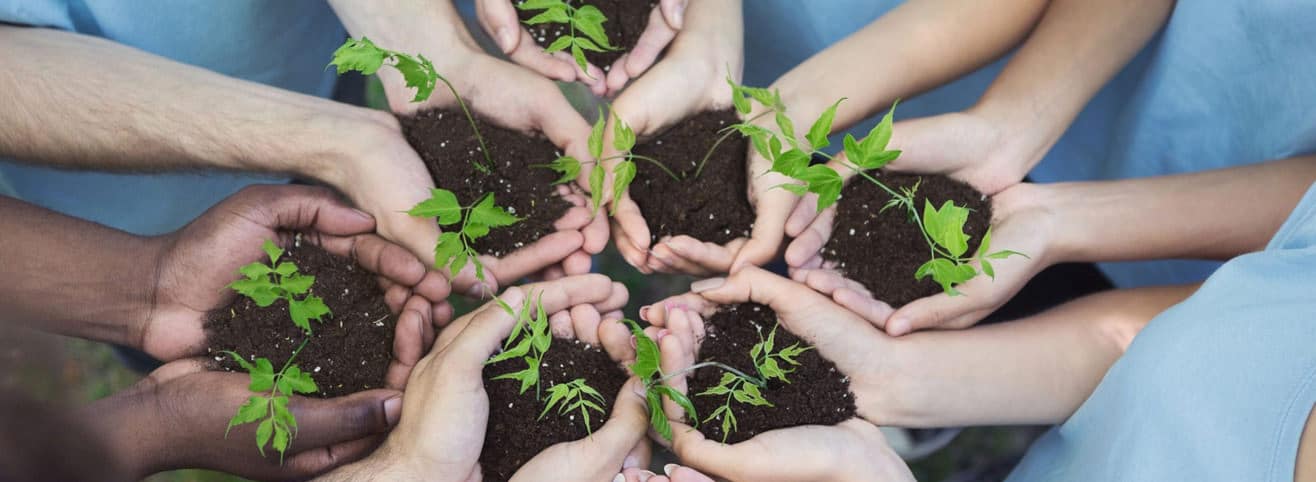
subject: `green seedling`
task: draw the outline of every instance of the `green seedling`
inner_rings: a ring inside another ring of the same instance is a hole
[[[408,211],[409,216],[435,218],[440,226],[459,227],[456,231],[446,231],[440,234],[435,250],[435,269],[447,268],[454,276],[469,262],[475,266],[476,278],[484,280],[484,266],[478,259],[478,254],[472,247],[474,242],[488,234],[491,228],[510,226],[522,220],[496,205],[494,194],[486,194],[472,205],[461,205],[453,192],[439,188],[433,188],[429,199],[419,203]]]
[[[338,76],[349,71],[357,71],[364,75],[373,75],[384,65],[390,65],[402,75],[408,87],[413,87],[417,90],[412,102],[422,102],[428,99],[439,81],[443,83],[456,100],[466,117],[479,143],[481,152],[485,159],[485,164],[473,163],[478,171],[489,173],[496,165],[490,157],[489,150],[466,104],[453,85],[444,77],[438,73],[431,61],[421,54],[414,56],[378,47],[365,36],[360,39],[350,38],[334,52],[330,65],[336,66]]]
[[[233,427],[249,423],[259,422],[256,433],[257,450],[264,456],[264,448],[269,444],[280,454],[280,463],[297,433],[297,421],[288,407],[289,397],[295,394],[312,394],[318,392],[318,388],[310,374],[301,370],[293,361],[310,338],[302,343],[279,371],[275,373],[270,359],[261,357],[249,362],[237,353],[229,351],[222,352],[234,359],[250,376],[249,390],[259,395],[253,395],[241,406],[226,428],[225,439]]]
[[[660,354],[657,343],[646,335],[641,327],[634,320],[626,319],[623,321],[630,329],[636,341],[636,359],[629,367],[633,375],[642,380],[645,390],[647,403],[650,414],[650,424],[657,434],[668,440],[672,440],[672,432],[667,413],[663,407],[662,397],[666,396],[681,407],[693,422],[699,421],[692,402],[681,392],[664,384],[667,379],[693,369],[700,365],[666,376],[662,374],[659,363]]]
[[[581,416],[588,433],[592,434],[592,429],[590,423],[590,410],[602,414],[606,412],[601,406],[605,401],[602,395],[596,390],[588,385],[582,377],[569,382],[553,385],[547,390],[548,396],[545,402],[545,406],[539,417],[540,420],[552,409],[556,406],[558,415],[562,416],[575,411]]]
[[[760,333],[760,341],[751,348],[750,355],[760,377],[750,377],[738,372],[726,371],[717,385],[702,392],[697,396],[725,396],[725,402],[701,422],[707,423],[720,417],[724,443],[731,432],[737,430],[737,422],[732,406],[733,401],[752,406],[760,406],[773,407],[774,405],[763,397],[760,388],[765,386],[767,380],[776,379],[784,383],[790,383],[787,377],[800,364],[795,360],[799,355],[811,349],[811,347],[800,347],[798,343],[774,353],[776,326],[774,326],[767,339],[763,339]]]
[[[637,171],[636,160],[643,160],[651,163],[676,180],[682,180],[672,170],[659,160],[631,152],[636,142],[636,133],[613,111],[612,116],[615,121],[613,127],[613,146],[619,154],[603,158],[604,136],[607,120],[600,106],[599,114],[588,139],[588,145],[591,156],[595,159],[589,178],[592,208],[596,212],[602,204],[606,177],[605,162],[617,159],[621,160],[613,169],[613,194],[611,214],[615,214],[617,204],[635,178]],[[562,156],[550,164],[537,166],[553,169],[563,175],[554,184],[563,183],[575,178],[582,169],[583,163],[570,156]]]
[[[777,111],[776,124],[790,149],[782,152],[778,133],[756,126],[748,132],[758,152],[773,162],[770,171],[780,173],[801,182],[778,186],[799,195],[812,192],[818,196],[818,211],[837,203],[844,181],[835,170],[825,165],[809,165],[813,156],[819,156],[839,163],[887,193],[891,198],[882,209],[901,208],[919,229],[929,248],[930,260],[918,268],[914,275],[918,281],[930,276],[951,296],[962,294],[955,287],[977,276],[979,270],[972,263],[976,261],[984,274],[994,278],[994,269],[989,260],[1025,254],[1009,250],[990,252],[990,228],[972,257],[965,257],[970,236],[963,230],[970,210],[949,200],[938,209],[926,198],[923,212],[919,212],[914,201],[918,184],[911,188],[893,189],[867,172],[882,168],[900,156],[901,150],[887,149],[893,130],[893,117],[897,102],[862,140],[848,133],[843,140],[844,157],[834,156],[820,150],[831,143],[828,138],[837,108],[844,98],[831,105],[815,120],[806,136],[806,143],[796,140],[791,122],[782,112],[778,99],[763,99],[760,94],[752,99]]]
[[[561,36],[544,49],[548,53],[570,50],[572,56],[582,72],[588,72],[588,62],[585,57],[584,51],[602,52],[619,50],[616,46],[611,45],[603,25],[608,19],[596,6],[585,4],[576,7],[563,0],[526,0],[516,5],[518,9],[526,11],[543,10],[523,23],[530,25],[535,25],[555,23],[568,25],[568,34]]]
[[[278,262],[284,251],[272,241],[266,240],[262,247],[269,259],[269,264],[255,262],[241,267],[238,272],[245,277],[227,285],[230,289],[253,300],[259,307],[268,307],[281,298],[288,303],[290,316],[294,324],[302,329],[308,334],[312,332],[310,320],[321,322],[324,316],[333,314],[320,297],[308,294],[315,280],[314,276],[299,274],[297,265],[291,261]]]
[[[552,339],[547,317],[542,305],[542,293],[536,315],[531,317],[534,306],[528,297],[520,310],[515,312],[516,322],[511,333],[504,343],[503,351],[491,357],[485,364],[492,364],[508,360],[519,358],[526,364],[526,368],[518,371],[497,376],[493,380],[516,380],[521,383],[520,393],[524,394],[530,387],[535,387],[537,399],[540,376],[539,369],[543,357],[550,347]],[[501,299],[495,299],[505,311],[512,313],[511,307],[503,303]]]

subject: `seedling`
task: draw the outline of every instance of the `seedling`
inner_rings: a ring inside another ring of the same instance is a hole
[[[553,385],[548,390],[548,397],[545,402],[545,406],[539,417],[541,420],[553,407],[558,406],[557,415],[565,415],[573,411],[577,411],[581,417],[588,433],[592,434],[592,429],[590,423],[590,410],[595,411],[601,414],[606,411],[599,405],[606,402],[598,391],[588,385],[583,378],[578,378],[570,382]]]
[[[668,418],[663,406],[662,397],[666,396],[680,406],[696,424],[699,420],[692,402],[683,393],[664,384],[667,379],[698,367],[698,364],[680,372],[665,376],[661,371],[659,364],[660,353],[657,343],[646,335],[641,327],[634,320],[626,319],[623,321],[630,329],[636,341],[636,360],[629,367],[633,375],[637,376],[644,384],[648,408],[650,412],[650,424],[657,434],[668,440],[672,440],[672,432]]]
[[[798,366],[797,356],[811,349],[811,347],[800,347],[798,343],[774,353],[776,325],[765,341],[760,334],[760,341],[751,348],[750,355],[760,377],[748,377],[742,373],[730,371],[724,373],[718,384],[698,394],[700,396],[726,396],[725,402],[701,422],[707,423],[720,417],[724,443],[731,432],[737,430],[737,422],[731,406],[733,400],[747,405],[771,407],[775,406],[763,397],[760,388],[765,386],[767,380],[776,379],[784,383],[790,383],[786,375],[795,371],[794,366]]]
[[[281,298],[288,302],[290,316],[294,324],[304,330],[308,334],[312,333],[310,320],[321,322],[323,317],[332,314],[320,297],[308,294],[316,277],[299,273],[296,264],[290,261],[278,262],[284,251],[270,240],[266,240],[262,247],[270,260],[268,265],[258,261],[241,267],[238,272],[246,277],[228,285],[229,288],[251,299],[260,307],[268,307]]]
[[[602,163],[616,159],[621,159],[613,169],[613,196],[611,214],[615,214],[617,204],[635,178],[637,170],[635,160],[643,160],[651,163],[676,180],[682,179],[658,159],[631,153],[636,141],[636,134],[628,125],[613,112],[612,115],[615,120],[613,128],[613,146],[620,154],[607,157],[603,157],[604,134],[607,120],[601,107],[598,118],[593,126],[588,142],[590,153],[594,160],[589,179],[592,208],[596,213],[603,201],[603,186],[607,173]],[[554,184],[564,183],[578,175],[582,168],[582,162],[570,156],[561,156],[551,164],[537,165],[555,170],[563,175]]]
[[[478,259],[479,254],[473,249],[473,243],[488,234],[491,228],[510,226],[522,220],[496,205],[493,193],[487,194],[471,205],[461,205],[453,192],[439,188],[433,188],[430,198],[417,204],[407,212],[411,216],[436,218],[439,225],[451,227],[460,226],[456,231],[447,230],[440,234],[435,249],[435,267],[439,269],[447,267],[452,275],[456,275],[468,262],[475,266],[476,278],[484,280],[484,266]]]
[[[523,23],[530,25],[536,25],[550,23],[565,24],[568,28],[568,33],[558,38],[544,49],[548,54],[569,49],[572,56],[582,72],[588,72],[588,62],[584,55],[585,50],[597,52],[614,51],[619,49],[611,45],[603,26],[608,19],[596,6],[585,4],[575,7],[563,0],[526,0],[516,5],[518,9],[526,11],[544,10]],[[578,36],[578,32],[585,36]]]
[[[531,387],[538,387],[540,379],[539,370],[543,356],[551,346],[552,337],[548,322],[547,315],[543,309],[541,294],[536,315],[532,318],[530,314],[533,307],[528,297],[516,315],[517,321],[505,343],[502,352],[490,358],[485,364],[491,364],[520,357],[526,363],[526,368],[519,371],[496,376],[494,380],[510,379],[521,381],[520,393],[524,394]],[[503,303],[501,299],[495,300],[511,314],[511,308]],[[538,388],[535,396],[538,398]]]
[[[249,390],[260,395],[253,395],[241,406],[226,428],[225,439],[234,426],[260,421],[256,433],[257,450],[264,456],[264,448],[269,445],[279,452],[281,461],[297,432],[297,421],[288,407],[289,397],[295,394],[311,394],[319,391],[310,374],[301,370],[293,361],[310,339],[306,338],[280,370],[276,374],[269,359],[261,357],[249,362],[240,355],[231,351],[222,352],[234,359],[250,376]]]
[[[841,176],[827,165],[809,165],[814,155],[838,162],[886,192],[892,198],[881,210],[897,207],[904,210],[911,222],[917,225],[929,248],[930,260],[919,267],[914,275],[917,281],[931,276],[947,294],[953,296],[961,294],[955,287],[979,274],[978,269],[971,263],[977,261],[984,273],[994,279],[994,269],[988,259],[1003,259],[1013,255],[1028,256],[1009,250],[990,252],[990,228],[972,257],[964,257],[970,236],[963,231],[970,210],[947,199],[938,209],[927,198],[921,215],[916,207],[914,199],[918,185],[897,191],[870,175],[868,171],[882,168],[899,157],[901,151],[887,149],[892,134],[895,103],[878,124],[862,140],[856,140],[850,133],[843,138],[844,158],[833,156],[820,150],[831,143],[828,138],[837,108],[844,98],[831,105],[815,120],[806,136],[807,144],[796,139],[790,119],[781,114],[779,99],[765,99],[756,94],[753,99],[777,112],[776,122],[790,149],[782,152],[778,133],[757,127],[748,131],[756,150],[773,162],[770,171],[781,173],[802,183],[777,186],[799,195],[809,192],[818,194],[818,211],[837,203],[843,184]]]
[[[438,73],[431,61],[421,54],[414,56],[378,47],[365,36],[358,40],[350,38],[334,52],[330,65],[335,65],[338,76],[349,71],[357,71],[364,75],[373,75],[384,65],[390,65],[402,75],[408,87],[416,87],[416,93],[411,102],[422,102],[428,99],[439,81],[445,85],[456,100],[466,117],[476,137],[486,164],[474,163],[476,169],[486,173],[490,172],[496,165],[492,160],[484,140],[467,105],[451,83],[444,77]]]

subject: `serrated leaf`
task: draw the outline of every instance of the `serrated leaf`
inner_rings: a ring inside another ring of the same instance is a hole
[[[318,322],[323,322],[323,317],[332,313],[320,297],[314,296],[308,296],[301,300],[289,300],[289,310],[290,316],[295,324],[307,332],[311,332],[310,321],[314,320]]]
[[[272,271],[281,276],[289,276],[297,273],[298,269],[297,265],[292,262],[283,262],[278,264],[278,266]]]
[[[511,347],[491,357],[485,364],[492,364],[507,360],[524,356],[529,353],[532,343],[529,338],[524,338]]]
[[[795,184],[782,184],[775,187],[784,189],[798,196],[802,196],[808,192],[807,186],[803,185]],[[821,208],[819,211],[821,212]]]
[[[256,438],[259,452],[264,456],[263,448],[267,445],[271,438],[273,430],[273,419],[266,419],[257,427]]]
[[[522,219],[509,213],[504,209],[495,204],[495,196],[491,192],[481,199],[472,209],[469,215],[468,222],[468,226],[473,224],[476,225],[490,227],[503,227],[513,225]]]
[[[771,379],[775,378],[787,383],[788,381],[785,376],[785,373],[780,367],[774,358],[767,358],[758,368],[762,376],[767,379]]]
[[[736,83],[728,73],[726,81],[732,90],[732,97],[733,105],[738,112],[743,115],[747,114],[753,109],[745,95],[744,91],[740,85]]]
[[[819,196],[817,208],[820,212],[835,203],[839,197],[843,184],[843,180],[837,172],[823,164],[809,166],[800,171],[796,178],[807,183],[809,192],[813,192]]]
[[[416,93],[411,102],[422,102],[428,99],[437,85],[439,76],[431,61],[423,55],[418,55],[416,59],[407,54],[393,53],[396,60],[394,67],[402,74],[406,87],[416,88]]]
[[[251,396],[238,410],[229,422],[225,435],[226,438],[230,429],[235,426],[256,421],[264,417],[268,412],[268,407],[269,399],[258,396]]]
[[[699,396],[703,396],[722,395],[732,392],[731,388],[725,386],[719,385],[717,386],[711,387],[697,394]]]
[[[464,244],[459,233],[450,231],[441,233],[435,246],[435,265],[436,269],[442,269],[449,266],[452,262],[454,258],[464,251]],[[455,275],[461,269],[459,267],[451,272]]]
[[[967,208],[955,205],[953,201],[949,200],[945,201],[940,208],[935,208],[930,200],[926,199],[923,214],[923,224],[927,234],[935,243],[945,249],[951,256],[958,258],[967,251],[969,236],[963,232],[963,228],[969,213]]]
[[[863,150],[870,154],[880,152],[885,150],[892,135],[894,111],[900,100],[896,100],[892,105],[890,109],[861,142]]]
[[[614,215],[622,197],[628,191],[629,186],[636,176],[637,166],[633,161],[625,160],[615,165],[613,173],[614,177],[613,196],[611,214]]]
[[[266,279],[241,279],[229,284],[228,287],[238,293],[251,299],[260,307],[268,307],[279,298],[279,291]]]
[[[566,184],[576,179],[579,175],[581,169],[581,165],[580,161],[570,156],[563,156],[556,159],[546,167],[560,173],[560,177],[552,183],[553,185]]]
[[[992,228],[990,225],[987,230],[974,253],[973,258],[982,258],[984,254],[989,253],[992,234]]]
[[[538,10],[548,8],[555,6],[565,6],[566,4],[561,0],[527,0],[515,4],[517,9],[524,10]]]
[[[570,48],[572,56],[578,66],[582,72],[586,72],[587,77],[592,78],[592,77],[588,75],[588,62],[580,45],[579,39],[575,39],[573,38],[571,42]]]
[[[620,152],[630,152],[634,147],[636,140],[636,136],[634,132],[626,122],[619,117],[613,112],[614,121],[613,132],[614,136],[613,143],[616,150]]]
[[[437,218],[439,224],[443,226],[452,225],[460,222],[462,209],[455,194],[451,191],[439,188],[432,188],[430,198],[417,204],[408,211],[409,215],[415,217]]]
[[[577,30],[583,33],[595,43],[608,49],[613,48],[606,33],[602,24],[607,20],[603,13],[596,7],[592,5],[584,5],[576,9],[575,15],[571,20]]]
[[[806,136],[813,150],[819,150],[831,144],[828,138],[829,136],[838,106],[846,98],[841,98],[828,108],[821,115],[812,125]]]
[[[629,367],[633,374],[643,380],[651,380],[654,375],[659,373],[659,349],[656,343],[644,333],[643,329],[634,320],[624,319],[623,321],[630,329],[636,340],[636,361]]]
[[[271,406],[273,410],[273,415],[276,420],[281,421],[296,430],[298,425],[295,417],[288,408],[289,398],[286,396],[276,396],[271,401]]]
[[[265,276],[274,271],[268,266],[260,262],[256,262],[240,267],[238,272],[243,275],[248,281],[266,281]]]
[[[297,365],[291,365],[285,371],[278,381],[278,390],[285,395],[300,394],[307,394],[316,393],[318,389],[310,374],[302,371]]]
[[[747,94],[757,102],[766,107],[773,110],[779,110],[780,105],[779,98],[772,92],[767,89],[763,88],[748,87],[742,86],[742,91]]]
[[[270,360],[263,357],[258,357],[248,369],[250,378],[249,390],[256,393],[266,392],[270,390],[274,387],[274,370]]]
[[[846,156],[849,161],[858,165],[866,156],[861,146],[851,134],[847,133],[843,139],[843,149]]]
[[[546,23],[567,23],[569,20],[565,4],[548,8],[544,11],[523,22],[527,25],[536,25]]]
[[[796,149],[793,149],[782,153],[774,160],[772,165],[771,170],[793,178],[799,179],[805,169],[809,167],[810,158],[808,154]]]
[[[880,169],[899,157],[902,151],[898,150],[887,150],[876,152],[866,152],[864,157],[858,160],[851,160],[864,170]]]
[[[657,390],[662,394],[666,396],[683,409],[688,416],[687,419],[697,423],[699,419],[695,407],[691,401],[686,395],[675,389],[669,386],[663,385],[657,385],[652,388]]]
[[[566,49],[572,45],[573,38],[569,36],[560,36],[546,47],[545,48],[545,53],[551,53],[561,51]]]
[[[795,136],[794,125],[790,118],[780,111],[777,111],[775,115],[775,121],[787,143],[796,149],[800,149],[799,143]]]
[[[668,418],[663,408],[660,394],[652,389],[646,391],[646,397],[648,406],[650,413],[650,424],[656,433],[668,441],[672,441],[672,432]]]
[[[564,400],[569,395],[569,388],[564,384],[560,384],[554,386],[549,389],[549,396],[545,401],[545,405],[538,418],[543,419],[552,408]]]
[[[388,56],[384,50],[380,49],[367,38],[363,36],[360,40],[350,38],[332,54],[330,65],[336,66],[337,75],[341,75],[349,71],[357,71],[367,76],[375,74]]]
[[[595,52],[604,52],[608,50],[597,44],[588,38],[586,37],[576,37],[572,39],[573,48],[579,47],[577,48]]]
[[[591,194],[592,211],[596,213],[600,206],[604,195],[603,186],[606,176],[606,171],[601,162],[596,162],[590,173],[589,179],[589,183]]]
[[[311,275],[297,274],[296,275],[288,276],[281,279],[279,286],[282,290],[289,295],[297,295],[305,293],[309,290],[314,283],[315,277]]]
[[[272,447],[282,455],[285,453],[289,445],[290,437],[288,430],[279,423],[274,423],[274,434],[272,442]]]
[[[276,263],[282,255],[284,251],[271,240],[267,239],[262,245],[262,249],[267,255],[270,260],[271,264]]]

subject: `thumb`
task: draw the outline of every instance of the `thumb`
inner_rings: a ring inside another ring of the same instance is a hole
[[[591,451],[597,452],[597,460],[622,461],[626,455],[630,453],[637,443],[645,437],[648,421],[648,416],[643,396],[644,388],[638,378],[631,377],[619,392],[610,417],[601,429],[594,433],[592,437],[585,439],[593,447]]]
[[[294,444],[308,449],[319,448],[387,432],[398,422],[402,407],[402,393],[396,390],[377,389],[329,399],[294,397],[288,407],[297,419],[297,434]]]
[[[479,22],[484,29],[495,40],[503,54],[508,54],[516,50],[519,42],[521,29],[513,2],[498,0],[476,0],[476,11]]]
[[[831,303],[829,299],[801,284],[771,273],[755,266],[749,266],[726,278],[712,278],[698,281],[691,284],[691,291],[698,294],[706,299],[719,304],[731,304],[751,301],[769,306],[780,315],[787,316],[796,313],[806,313],[813,310],[817,307]]]
[[[688,0],[661,0],[660,5],[663,18],[668,25],[675,30],[679,30],[683,28],[685,11],[688,4]]]
[[[767,192],[761,193],[755,207],[757,212],[750,238],[737,254],[730,271],[736,272],[748,265],[763,265],[775,258],[780,250],[784,235],[786,222],[798,201],[798,196],[783,189],[772,189]]]
[[[312,230],[331,235],[344,236],[374,232],[376,222],[369,214],[349,207],[330,190],[322,187],[287,185],[256,185],[245,188],[224,203],[233,202],[237,212],[246,214],[263,226],[278,230]]]
[[[935,328],[960,328],[969,326],[991,314],[995,307],[992,296],[985,290],[979,290],[980,296],[951,296],[941,293],[913,301],[894,311],[887,320],[885,328],[887,333],[892,336],[900,336],[916,331]],[[972,281],[980,281],[976,279],[959,287],[961,291],[973,290]]]

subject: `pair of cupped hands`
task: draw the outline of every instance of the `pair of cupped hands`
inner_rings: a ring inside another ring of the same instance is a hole
[[[836,208],[817,212],[815,195],[800,197],[777,186],[792,181],[770,170],[771,162],[751,150],[746,153],[749,184],[744,190],[756,213],[751,236],[721,246],[681,235],[652,239],[643,214],[627,194],[595,212],[588,203],[588,168],[574,185],[560,187],[562,195],[574,205],[555,225],[558,231],[500,259],[481,258],[492,275],[480,282],[469,267],[452,280],[453,292],[477,297],[528,276],[546,279],[589,272],[591,256],[602,251],[610,239],[624,258],[643,273],[663,272],[707,276],[765,264],[784,254],[793,278],[827,295],[895,335],[928,328],[963,328],[976,323],[1010,299],[1028,279],[1051,263],[1047,241],[1053,219],[1030,185],[1020,184],[1035,153],[1023,152],[1002,129],[973,110],[898,122],[891,143],[904,154],[888,167],[893,170],[950,175],[993,197],[994,244],[1030,255],[997,262],[995,280],[979,276],[958,289],[969,296],[934,295],[894,309],[859,284],[844,278],[818,255],[831,233]],[[507,128],[541,133],[566,154],[588,162],[590,127],[550,79],[582,82],[598,95],[613,96],[611,119],[623,119],[641,138],[655,134],[693,114],[732,106],[726,76],[738,77],[743,61],[743,28],[740,23],[739,2],[693,2],[666,0],[659,1],[638,44],[605,71],[593,65],[581,71],[567,54],[546,54],[519,22],[513,4],[503,0],[477,0],[478,21],[512,62],[488,56],[473,43],[459,42],[432,56],[475,112]],[[378,233],[410,250],[423,261],[431,263],[439,229],[431,220],[409,217],[402,211],[429,197],[430,177],[394,122],[383,142],[348,174],[335,186],[378,220]],[[455,99],[441,88],[426,103],[409,104],[410,93],[395,72],[380,71],[394,112],[455,107]],[[826,92],[784,94],[800,104],[828,105],[832,103]],[[603,158],[612,158],[612,127],[606,128]],[[849,181],[854,174],[834,160],[833,167]],[[756,122],[773,129],[769,115]],[[601,197],[612,201],[611,191]]]

